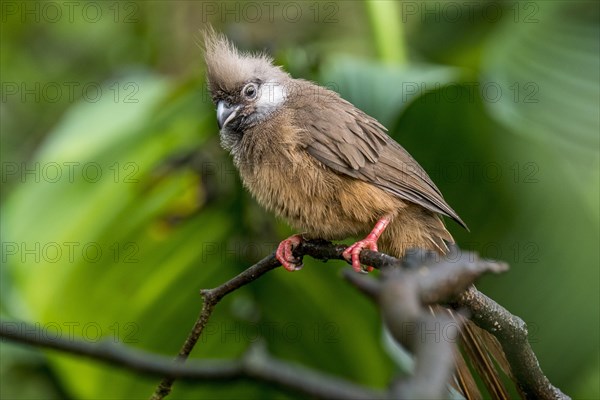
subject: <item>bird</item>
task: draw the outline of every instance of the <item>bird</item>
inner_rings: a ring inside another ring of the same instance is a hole
[[[344,254],[356,271],[363,271],[359,258],[361,249],[380,250],[400,258],[410,248],[429,249],[444,254],[453,240],[440,215],[448,216],[466,228],[465,224],[444,199],[441,193],[423,169],[402,146],[392,139],[383,125],[342,98],[335,92],[305,80],[293,78],[280,67],[273,65],[267,54],[241,54],[225,36],[205,34],[205,54],[208,88],[215,103],[222,146],[231,153],[244,185],[260,204],[288,222],[294,228],[302,233],[282,241],[275,254],[286,270],[294,271],[302,267],[291,251],[304,239],[342,240],[351,237],[365,237],[348,248]]]
[[[293,78],[266,53],[241,52],[223,35],[209,28],[202,35],[208,88],[215,106],[221,146],[230,153],[244,186],[260,204],[288,222],[298,233],[280,242],[275,254],[279,262],[288,272],[302,269],[302,261],[292,253],[302,241],[310,239],[341,240],[351,237],[363,237],[345,249],[343,255],[355,271],[365,273],[374,268],[360,264],[359,254],[365,249],[381,251],[401,259],[410,248],[426,249],[444,256],[454,241],[441,216],[446,216],[468,230],[467,225],[449,205],[426,172],[408,152],[388,134],[384,126],[333,91],[306,80]]]

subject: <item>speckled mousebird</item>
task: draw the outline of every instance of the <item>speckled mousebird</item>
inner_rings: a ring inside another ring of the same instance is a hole
[[[293,247],[305,238],[342,239],[349,237],[366,237],[348,248],[344,254],[356,271],[362,271],[358,255],[362,249],[380,250],[400,258],[408,248],[415,247],[434,250],[442,254],[447,251],[446,242],[453,241],[440,216],[448,216],[466,228],[464,223],[453,209],[446,203],[437,187],[410,154],[387,134],[385,127],[334,92],[302,79],[295,79],[278,67],[265,55],[242,54],[223,36],[208,32],[205,36],[205,55],[209,89],[217,108],[217,118],[223,147],[231,153],[244,185],[262,205],[286,220],[302,234],[293,236],[281,242],[276,253],[278,259],[286,269],[292,271],[300,268],[301,264],[292,254]]]
[[[241,53],[225,37],[208,28],[204,33],[204,46],[208,86],[215,104],[222,146],[231,153],[244,185],[260,204],[286,220],[301,233],[282,240],[275,254],[285,269],[292,271],[302,268],[301,261],[293,256],[292,251],[303,239],[314,238],[333,240],[354,237],[365,237],[346,249],[344,255],[357,273],[373,268],[360,266],[359,255],[362,249],[380,250],[396,257],[402,257],[407,249],[416,247],[435,251],[442,255],[448,251],[447,244],[454,242],[440,216],[447,216],[466,228],[465,224],[443,198],[441,193],[426,173],[407,151],[388,135],[384,126],[332,91],[305,80],[293,78],[278,66],[265,54]],[[504,357],[493,350],[484,350],[494,339],[487,332],[480,330],[469,321],[463,321],[462,337],[476,369],[495,398],[508,398],[488,355],[488,351],[498,359]],[[457,386],[467,398],[479,398],[479,392],[462,358],[457,357]],[[442,307],[434,308],[432,312],[452,312]]]

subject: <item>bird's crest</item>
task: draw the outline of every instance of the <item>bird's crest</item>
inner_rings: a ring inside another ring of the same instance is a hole
[[[203,32],[203,39],[207,76],[209,86],[212,91],[220,90],[225,92],[229,92],[237,89],[241,84],[253,80],[260,79],[264,81],[281,75],[288,76],[281,68],[273,65],[272,60],[267,54],[261,53],[256,54],[240,52],[223,34],[216,33],[212,27],[208,27]]]

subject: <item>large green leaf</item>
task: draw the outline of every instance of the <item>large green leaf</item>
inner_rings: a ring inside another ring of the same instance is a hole
[[[426,64],[414,64],[402,66],[386,64],[344,56],[331,57],[325,62],[319,79],[322,84],[336,91],[366,113],[377,118],[383,125],[389,128],[405,107],[418,97],[461,79],[461,69],[446,66]]]
[[[598,111],[600,104],[600,57],[600,30],[598,5],[591,2],[540,2],[535,4],[537,12],[534,19],[517,25],[512,21],[507,22],[504,29],[500,29],[488,48],[485,75],[500,95],[487,102],[491,115],[511,130],[553,151],[553,158],[565,175],[565,181],[577,200],[598,223],[600,219],[598,184],[599,180],[600,118]]]
[[[508,20],[489,43],[484,72],[485,82],[497,86],[502,96],[486,102],[490,113],[505,129],[497,133],[495,145],[509,163],[513,163],[520,171],[520,189],[512,194],[519,200],[519,214],[502,241],[521,244],[520,255],[516,252],[510,279],[510,296],[502,295],[500,286],[493,290],[506,306],[519,312],[531,326],[533,345],[538,354],[542,366],[553,381],[569,382],[563,389],[577,397],[599,397],[597,379],[595,392],[583,391],[583,386],[576,384],[589,368],[597,368],[600,334],[597,318],[600,313],[598,243],[600,239],[600,161],[600,58],[600,25],[598,21],[600,14],[597,2],[532,2],[536,17],[517,24]]]
[[[231,266],[220,267],[219,254],[206,254],[207,244],[223,242],[231,226],[224,212],[208,205],[202,207],[197,217],[174,226],[166,219],[171,212],[201,207],[199,192],[203,189],[196,175],[183,170],[156,181],[153,172],[171,152],[198,145],[211,131],[205,117],[212,109],[199,101],[195,85],[180,89],[161,77],[150,75],[131,75],[122,81],[136,83],[140,89],[137,103],[115,103],[109,96],[94,104],[79,104],[72,108],[41,148],[29,168],[38,168],[39,174],[30,173],[23,182],[17,185],[2,208],[3,244],[13,246],[3,262],[3,275],[10,278],[19,295],[6,299],[5,306],[16,316],[34,321],[53,334],[96,341],[102,338],[170,354],[176,352],[200,306],[198,288],[213,284],[236,272]],[[154,382],[86,361],[62,356],[53,356],[52,361],[69,392],[76,398],[119,398],[144,395],[150,391]],[[240,353],[243,342],[222,348],[213,337],[204,348],[204,353],[226,357]],[[56,179],[49,167],[62,170],[62,176]],[[73,166],[73,173],[67,173],[68,166]]]

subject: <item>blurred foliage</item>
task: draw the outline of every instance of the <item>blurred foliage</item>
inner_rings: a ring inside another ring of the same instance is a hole
[[[470,233],[448,224],[460,245],[511,263],[510,273],[482,280],[480,288],[529,323],[532,345],[551,381],[575,398],[600,398],[599,255],[599,5],[588,1],[520,2],[282,2],[272,10],[258,2],[258,14],[240,2],[3,2],[0,53],[2,92],[0,111],[2,174],[2,224],[1,311],[4,317],[37,322],[51,335],[113,340],[168,355],[176,354],[201,306],[198,289],[220,284],[273,250],[291,230],[260,209],[242,188],[229,158],[219,147],[213,107],[204,84],[202,54],[197,45],[199,30],[208,21],[246,50],[266,49],[294,75],[323,83],[384,123],[430,174],[448,201],[470,226]],[[275,271],[226,299],[218,308],[193,357],[238,357],[253,341],[263,338],[274,355],[369,385],[384,387],[398,369],[382,345],[382,333],[376,309],[339,278],[340,261],[324,264],[308,260],[303,272]],[[146,398],[158,381],[72,357],[19,348],[3,342],[0,348],[0,398]],[[225,385],[175,384],[174,398],[289,398],[289,393],[248,381]]]

